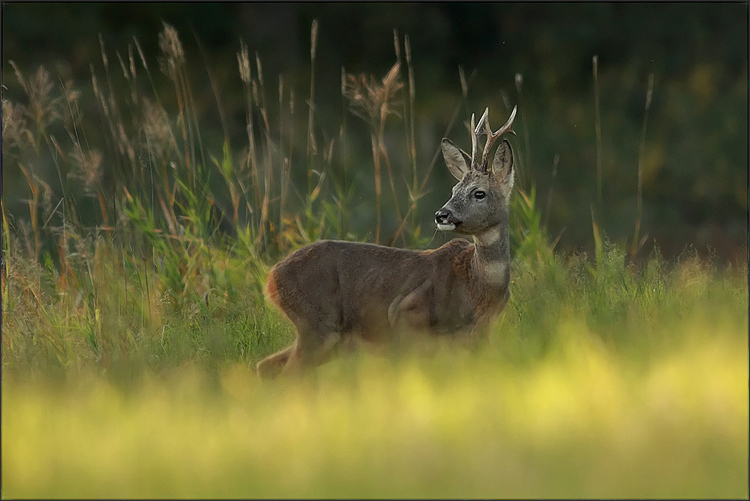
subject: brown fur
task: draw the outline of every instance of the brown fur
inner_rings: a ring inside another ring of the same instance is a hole
[[[471,331],[499,312],[507,301],[508,293],[507,283],[496,286],[489,286],[477,280],[473,267],[475,247],[464,239],[455,239],[432,251],[414,251],[347,242],[321,241],[300,249],[276,265],[269,274],[265,294],[294,324],[298,332],[297,341],[291,346],[274,354],[259,362],[257,369],[262,378],[272,376],[282,371],[290,372],[325,362],[337,346],[359,341],[375,345],[387,344],[396,330],[412,330],[437,335]]]

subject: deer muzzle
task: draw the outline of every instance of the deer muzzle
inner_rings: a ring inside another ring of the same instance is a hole
[[[451,211],[443,207],[435,213],[435,219],[438,229],[442,231],[448,231],[455,230],[456,226],[461,222],[456,219]]]

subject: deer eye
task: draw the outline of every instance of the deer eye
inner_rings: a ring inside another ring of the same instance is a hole
[[[484,191],[478,190],[474,192],[474,197],[479,200],[484,199],[486,195]]]

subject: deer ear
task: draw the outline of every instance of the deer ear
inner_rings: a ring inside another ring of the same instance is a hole
[[[464,151],[459,148],[447,138],[443,138],[441,145],[443,156],[448,169],[455,178],[460,181],[469,170],[469,166],[471,162],[471,158]]]
[[[513,163],[514,161],[512,149],[509,142],[504,139],[496,150],[492,164],[492,170],[494,174],[503,187],[504,196],[509,196],[514,184],[514,178]]]

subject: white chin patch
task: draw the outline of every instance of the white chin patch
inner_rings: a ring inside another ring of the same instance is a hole
[[[441,231],[450,231],[455,230],[456,226],[455,224],[443,224],[437,223],[437,228]]]

